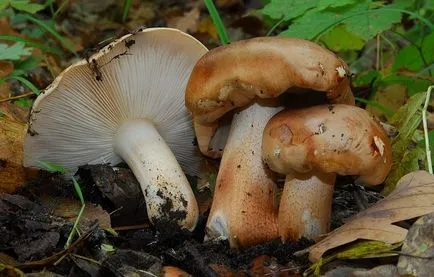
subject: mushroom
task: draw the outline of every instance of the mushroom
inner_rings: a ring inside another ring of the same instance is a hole
[[[204,155],[213,158],[222,157],[216,182],[214,198],[207,224],[207,239],[227,239],[232,247],[245,247],[278,237],[275,193],[276,187],[274,175],[266,167],[262,161],[261,139],[264,127],[269,119],[282,108],[276,100],[278,96],[293,88],[311,89],[325,93],[330,103],[340,103],[355,104],[347,76],[348,66],[331,52],[314,43],[301,39],[277,37],[262,37],[239,41],[210,50],[195,65],[186,88],[186,106],[192,115],[199,148]],[[213,148],[214,136],[222,120],[230,111],[235,111],[225,147]]]
[[[105,163],[116,164],[123,160],[129,165],[141,185],[145,200],[149,219],[154,224],[159,220],[174,222],[189,230],[193,230],[198,220],[198,208],[194,195],[183,170],[191,174],[197,173],[200,159],[199,154],[192,143],[194,135],[190,118],[184,104],[184,93],[188,78],[196,62],[208,49],[191,36],[176,29],[164,28],[149,28],[126,35],[105,47],[88,59],[80,61],[66,69],[55,80],[36,100],[32,109],[28,132],[24,144],[24,164],[28,167],[40,167],[39,161],[55,163],[63,166],[74,173],[80,165]]]
[[[392,154],[389,140],[381,126],[368,112],[358,107],[341,104],[335,105],[321,105],[302,109],[282,111],[274,116],[268,123],[264,130],[262,146],[264,162],[275,172],[286,175],[286,178],[279,209],[278,222],[279,234],[282,240],[295,240],[303,236],[316,240],[323,234],[328,232],[330,223],[333,188],[335,183],[336,175],[359,175],[359,179],[366,184],[371,185],[382,184],[391,168],[392,162]]]

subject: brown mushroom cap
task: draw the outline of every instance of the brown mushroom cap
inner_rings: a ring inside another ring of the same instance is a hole
[[[348,67],[345,62],[330,51],[312,42],[294,38],[270,37],[261,37],[236,42],[214,49],[203,56],[195,66],[189,80],[186,90],[185,100],[188,110],[192,113],[199,146],[203,154],[215,157],[218,154],[208,151],[208,144],[217,127],[216,120],[234,108],[246,106],[256,98],[274,98],[280,95],[292,87],[306,88],[325,92],[330,103],[341,103],[354,105],[354,99],[349,85],[350,81],[347,77]]]
[[[338,104],[334,105],[323,105],[297,110],[287,110],[279,113],[270,120],[264,130],[263,143],[263,158],[273,171],[283,174],[294,172],[304,173],[316,170],[326,173],[336,173],[342,175],[360,175],[360,179],[367,184],[374,185],[382,183],[390,170],[392,163],[392,154],[389,139],[382,128],[367,111],[357,107],[347,105]]]

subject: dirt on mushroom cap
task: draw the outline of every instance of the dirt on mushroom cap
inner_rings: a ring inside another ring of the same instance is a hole
[[[382,183],[390,169],[392,163],[391,150],[389,140],[382,128],[369,113],[360,108],[346,105],[337,104],[316,106],[310,108],[295,110],[288,110],[278,114],[270,120],[264,131],[263,145],[264,153],[264,161],[274,170],[283,174],[293,171],[298,172],[308,172],[313,169],[317,169],[327,173],[337,173],[341,175],[360,175],[362,181],[374,185]]]

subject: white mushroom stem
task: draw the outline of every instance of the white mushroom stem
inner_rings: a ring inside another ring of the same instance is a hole
[[[317,171],[312,171],[305,174],[295,174],[287,175],[283,192],[281,197],[279,209],[278,222],[279,234],[283,242],[293,240],[297,240],[303,236],[310,239],[317,240],[322,235],[328,232],[330,227],[331,211],[333,192],[336,177],[336,173],[324,173]]]
[[[181,226],[190,230],[194,229],[198,219],[198,206],[191,188],[187,179],[171,150],[153,125],[153,124],[146,120],[137,119],[124,122],[120,127],[114,141],[114,148],[116,153],[129,165],[140,184],[145,198],[149,220],[154,224],[159,220],[164,220],[177,222]]]
[[[225,239],[229,240],[231,247],[243,247],[278,238],[276,219],[277,207],[275,197],[276,188],[273,173],[267,169],[262,160],[262,150],[261,146],[263,130],[268,121],[280,108],[262,106],[256,103],[234,115],[217,177],[213,202],[207,224],[207,239]]]

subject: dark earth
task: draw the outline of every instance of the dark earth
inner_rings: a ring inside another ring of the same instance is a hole
[[[88,205],[97,204],[110,214],[111,227],[117,231],[117,235],[102,229],[96,220],[81,220],[81,235],[67,250],[63,248],[74,223],[53,212],[56,204],[52,199],[73,199],[75,194],[72,183],[64,180],[63,176],[57,173],[40,172],[37,180],[13,194],[0,194],[0,251],[6,255],[0,259],[13,259],[16,267],[26,272],[48,270],[62,276],[125,276],[134,272],[140,276],[155,276],[139,271],[145,268],[157,276],[164,265],[176,266],[195,276],[299,276],[309,264],[306,256],[295,256],[294,252],[304,249],[313,243],[305,238],[298,241],[283,244],[278,241],[269,242],[247,249],[240,250],[230,249],[226,242],[203,242],[206,219],[209,211],[209,199],[210,193],[208,187],[196,192],[201,212],[198,225],[194,232],[179,229],[174,222],[156,222],[155,226],[150,225],[147,219],[145,203],[138,183],[129,169],[121,166],[113,168],[107,165],[94,165],[80,168],[76,176]],[[345,219],[379,200],[379,194],[356,185],[351,177],[339,178],[334,194],[332,228],[342,225]]]

